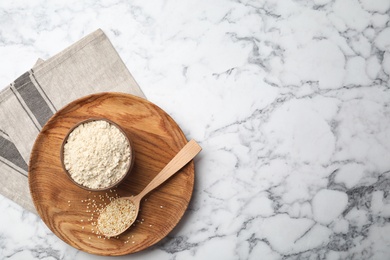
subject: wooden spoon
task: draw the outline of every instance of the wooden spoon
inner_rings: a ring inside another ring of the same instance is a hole
[[[132,225],[136,219],[140,208],[140,202],[144,196],[167,180],[196,156],[202,149],[194,140],[190,140],[176,155],[160,172],[138,195],[130,197],[124,197],[114,200],[103,209],[100,214],[97,221],[97,226],[101,234],[107,237],[113,237],[122,233]]]

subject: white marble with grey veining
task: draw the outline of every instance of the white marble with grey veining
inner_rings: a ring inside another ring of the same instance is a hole
[[[189,1],[102,1],[20,1],[2,0],[0,4],[0,86],[4,87],[10,82],[31,67],[38,57],[48,58],[97,28],[103,29],[149,99],[167,111],[178,123],[188,137],[199,141],[204,150],[196,160],[196,183],[192,201],[182,221],[162,242],[144,252],[116,259],[389,259],[390,255],[390,0],[329,0]],[[37,216],[24,210],[6,198],[0,196],[0,259],[104,259],[74,249],[54,236]]]

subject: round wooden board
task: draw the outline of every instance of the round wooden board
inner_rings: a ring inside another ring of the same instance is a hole
[[[98,215],[93,205],[101,206],[108,201],[107,197],[137,195],[187,142],[185,136],[174,120],[161,109],[150,102],[132,95],[120,93],[98,93],[76,100],[57,112],[46,124],[38,135],[32,150],[29,166],[29,185],[33,201],[39,214],[48,227],[60,238],[71,246],[89,253],[101,255],[123,255],[140,251],[156,243],[166,236],[177,224],[183,215],[191,198],[194,181],[194,165],[192,161],[165,183],[149,194],[141,203],[141,209],[135,225],[130,228],[118,238],[105,239],[96,235],[96,228],[94,224]],[[61,144],[69,129],[78,122],[92,117],[102,117],[107,118],[120,125],[133,141],[135,160],[133,170],[127,179],[116,188],[110,191],[90,192],[78,187],[71,182],[61,167],[60,154]]]

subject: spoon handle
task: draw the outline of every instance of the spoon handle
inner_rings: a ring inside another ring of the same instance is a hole
[[[195,140],[190,140],[175,156],[160,172],[136,197],[140,199],[167,180],[168,179],[183,167],[197,155],[202,149]]]

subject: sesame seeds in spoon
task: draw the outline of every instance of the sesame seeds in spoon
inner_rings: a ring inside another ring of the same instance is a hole
[[[97,221],[97,226],[101,234],[105,235],[107,237],[114,237],[124,232],[133,224],[137,217],[140,206],[140,202],[144,196],[154,189],[162,184],[194,158],[202,149],[194,140],[190,140],[176,155],[160,172],[138,195],[131,197],[124,197],[116,199],[109,204],[101,211]]]

